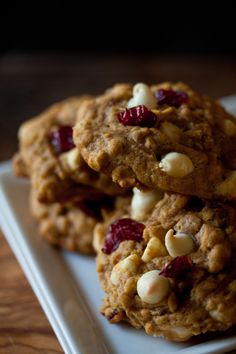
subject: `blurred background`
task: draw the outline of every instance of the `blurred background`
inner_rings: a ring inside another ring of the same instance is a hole
[[[123,2],[75,3],[67,2],[60,5],[51,1],[26,4],[22,2],[17,5],[10,1],[0,10],[0,156],[0,160],[9,159],[17,148],[17,129],[23,121],[35,115],[52,103],[70,96],[85,93],[97,94],[117,82],[142,82],[153,83],[169,80],[176,81],[181,80],[191,85],[197,90],[216,98],[236,93],[236,44],[235,15],[232,2],[226,1],[207,10],[205,5],[200,2],[175,2],[171,3],[153,2],[140,3],[136,2]]]

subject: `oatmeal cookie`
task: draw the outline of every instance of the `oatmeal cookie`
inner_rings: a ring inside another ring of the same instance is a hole
[[[19,141],[20,145],[19,152],[15,157],[13,166],[16,174],[20,176],[30,176],[32,187],[35,191],[37,198],[40,202],[47,202],[51,203],[70,198],[81,193],[84,195],[97,195],[105,193],[110,195],[114,195],[124,192],[119,186],[112,182],[110,178],[102,174],[92,170],[84,161],[78,149],[74,148],[72,133],[72,128],[75,122],[77,109],[87,97],[71,98],[56,104],[52,106],[38,116],[26,122],[20,127],[19,134]]]
[[[236,181],[236,124],[233,117],[229,114],[215,101],[207,97],[200,95],[184,84],[163,83],[159,85],[148,86],[144,84],[138,84],[134,86],[126,84],[119,84],[108,90],[101,96],[87,100],[79,107],[76,125],[74,129],[74,141],[88,165],[95,170],[102,172],[112,177],[113,181],[119,183],[121,187],[158,188],[167,191],[189,195],[194,195],[209,199],[219,197],[231,199],[236,197],[236,189],[234,188]]]
[[[40,235],[50,243],[55,246],[61,247],[70,251],[78,251],[87,254],[94,253],[94,249],[92,245],[93,241],[93,233],[95,225],[103,219],[103,214],[107,213],[113,206],[113,199],[104,195],[99,199],[95,200],[87,199],[81,199],[81,195],[76,202],[76,200],[60,203],[47,204],[39,202],[33,190],[31,190],[30,199],[30,207],[31,213],[35,220],[37,221]]]
[[[110,215],[110,226],[108,216],[105,223],[98,224],[95,229],[94,240],[98,254],[97,259],[97,269],[103,288],[107,294],[103,302],[101,309],[102,314],[112,323],[126,321],[137,328],[144,328],[149,335],[162,336],[173,341],[185,341],[193,336],[210,331],[224,331],[236,323],[236,252],[236,217],[235,206],[221,202],[209,201],[172,193],[165,193],[164,197],[155,197],[157,202],[151,211],[147,209],[143,214],[139,211],[139,198],[150,199],[152,194],[134,196],[131,204],[123,208],[124,213],[121,218],[119,209]],[[135,221],[134,215],[139,216]]]

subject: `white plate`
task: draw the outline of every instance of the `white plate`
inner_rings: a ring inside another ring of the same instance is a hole
[[[110,325],[104,317],[100,315],[98,311],[103,295],[95,269],[94,258],[59,251],[52,248],[37,235],[37,227],[30,216],[28,203],[29,185],[27,181],[14,177],[12,173],[10,163],[0,164],[0,223],[6,237],[25,273],[47,316],[66,354],[107,354],[142,354],[148,351],[149,354],[163,354],[182,353],[191,354],[224,353],[236,348],[236,330],[220,335],[209,335],[184,343],[172,343],[159,338],[148,337],[143,330],[136,330],[127,325]],[[232,112],[236,112],[236,96],[222,100]]]

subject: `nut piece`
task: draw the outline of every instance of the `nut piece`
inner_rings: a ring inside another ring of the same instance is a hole
[[[176,152],[170,152],[162,158],[161,162],[159,164],[160,169],[165,172],[170,176],[180,178],[184,177],[189,174],[194,170],[194,167],[192,162],[188,156],[184,154]]]
[[[143,83],[137,83],[133,88],[133,98],[132,98],[128,101],[127,108],[131,108],[140,105],[144,105],[149,109],[155,108],[157,105],[156,99],[155,99],[154,95],[148,85],[147,85]]]
[[[159,238],[155,237],[152,237],[149,241],[147,245],[141,258],[143,262],[148,262],[152,259],[156,257],[164,256],[167,254],[165,248],[162,244]]]
[[[81,156],[78,149],[77,148],[73,148],[73,149],[66,153],[64,153],[64,158],[65,156],[68,165],[72,172],[78,168],[81,158]]]
[[[227,119],[223,121],[223,130],[225,134],[231,137],[236,136],[236,124],[232,121],[228,119]]]
[[[165,121],[161,124],[160,129],[160,131],[166,135],[169,139],[175,142],[178,142],[180,140],[181,132],[182,132],[181,129],[172,123]]]
[[[171,229],[166,233],[165,240],[165,245],[167,250],[171,257],[175,257],[182,256],[189,254],[195,250],[195,244],[193,238],[189,234],[182,232],[177,232],[174,236],[174,231],[175,230]]]
[[[140,262],[139,258],[136,254],[132,254],[121,261],[114,266],[112,270],[110,278],[112,283],[115,285],[118,285],[123,274],[131,273],[136,271],[138,267]]]
[[[229,290],[229,291],[234,292],[236,292],[236,280],[234,280],[230,283],[229,284],[228,286],[227,286]]]
[[[236,197],[236,187],[235,189],[236,183],[236,171],[232,171],[225,180],[216,186],[216,190],[218,194],[223,196],[226,197],[233,198],[231,197]]]
[[[139,296],[142,300],[143,301],[149,304],[153,304],[161,302],[167,295],[169,293],[170,287],[169,280],[166,278],[160,275],[158,270],[153,270],[143,274],[139,279],[137,283],[137,292]]]
[[[133,197],[131,203],[131,217],[136,220],[142,220],[147,212],[152,209],[157,202],[162,198],[163,194],[164,193],[158,190],[152,191],[141,191],[137,188],[133,188]]]

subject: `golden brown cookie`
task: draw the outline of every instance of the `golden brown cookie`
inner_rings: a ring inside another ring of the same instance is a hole
[[[139,208],[139,198],[150,201],[151,195],[148,191],[149,195],[135,195],[131,204],[123,205],[123,216],[119,208],[110,215],[110,225],[108,217],[105,223],[101,223],[96,226],[94,243],[98,252],[97,261],[97,269],[103,288],[107,294],[103,302],[101,311],[111,323],[126,321],[136,328],[144,328],[149,335],[161,336],[174,341],[185,341],[193,336],[210,331],[224,331],[236,323],[236,270],[235,266],[236,244],[236,216],[235,207],[228,204],[212,201],[205,201],[198,198],[171,193],[167,193],[162,197],[156,198],[156,204],[148,211],[148,203],[144,202],[146,209],[142,215]],[[134,220],[134,215],[138,215],[138,219]]]
[[[111,209],[113,203],[113,199],[104,195],[99,199],[95,200],[87,199],[83,199],[79,196],[78,200],[49,204],[42,203],[37,200],[36,193],[31,189],[30,202],[30,207],[31,213],[35,220],[37,221],[40,235],[51,244],[65,249],[71,251],[78,251],[87,254],[94,253],[93,242],[93,233],[95,225],[103,219],[103,213]]]
[[[186,85],[181,83],[174,84],[164,83],[159,85],[149,86],[142,84],[133,85],[123,84],[116,85],[101,96],[87,100],[79,107],[77,123],[74,129],[74,141],[88,165],[95,170],[106,174],[112,177],[113,181],[119,183],[122,187],[157,188],[164,190],[207,198],[221,197],[230,199],[236,197],[234,185],[236,181],[236,125],[233,117],[229,114],[216,102],[207,97],[199,95]]]
[[[22,176],[29,175],[33,188],[39,201],[52,203],[62,200],[67,200],[77,194],[96,196],[105,193],[111,195],[115,195],[123,192],[120,187],[111,181],[109,177],[94,171],[85,163],[78,149],[75,150],[72,135],[72,128],[75,122],[77,110],[86,97],[71,98],[56,104],[52,106],[38,116],[26,122],[20,127],[19,134],[19,151],[14,160],[14,169],[16,174]]]

